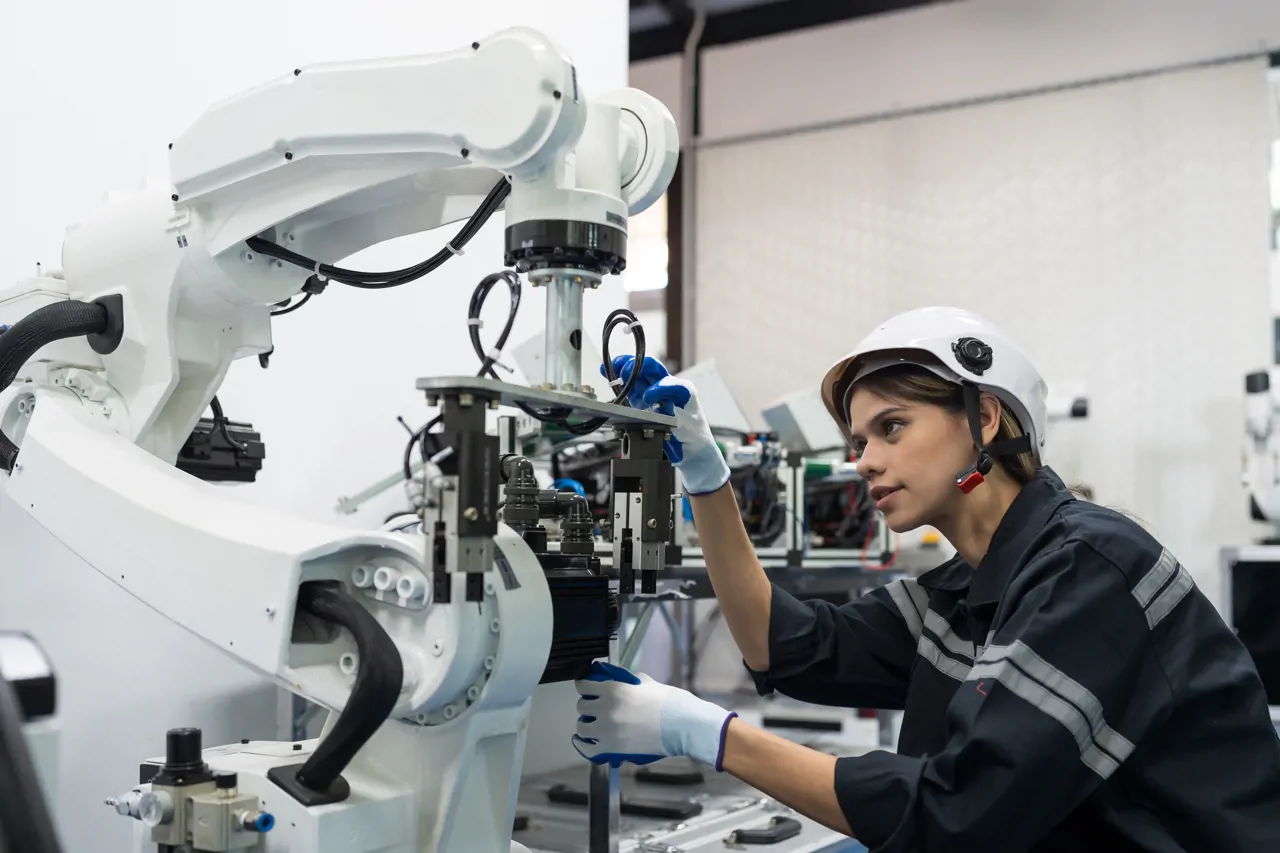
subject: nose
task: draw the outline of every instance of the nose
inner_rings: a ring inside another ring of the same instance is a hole
[[[884,473],[884,463],[882,449],[877,446],[876,442],[868,442],[856,460],[856,470],[859,475],[869,482],[873,482],[876,478]]]

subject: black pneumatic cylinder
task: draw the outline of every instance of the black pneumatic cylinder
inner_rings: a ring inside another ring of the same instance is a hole
[[[500,467],[506,480],[505,491],[506,504],[503,511],[503,518],[506,523],[517,529],[536,526],[539,519],[538,495],[540,491],[532,464],[527,458],[512,455],[501,458]]]
[[[562,531],[561,552],[568,554],[594,554],[595,545],[593,536],[595,525],[590,506],[586,499],[579,495],[571,493],[569,505],[562,518],[561,527]]]
[[[185,727],[170,729],[166,735],[166,752],[165,769],[175,771],[189,771],[198,770],[203,766],[202,753],[202,732],[200,728]]]

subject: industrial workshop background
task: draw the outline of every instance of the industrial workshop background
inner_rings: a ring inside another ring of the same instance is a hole
[[[1044,369],[1053,392],[1089,396],[1089,420],[1056,426],[1047,459],[1067,480],[1092,486],[1097,500],[1136,515],[1178,554],[1210,598],[1218,597],[1217,554],[1223,543],[1258,537],[1239,479],[1243,374],[1271,362],[1269,151],[1277,120],[1268,85],[1268,53],[1280,45],[1280,4],[1247,0],[1220,3],[1086,0],[1071,3],[976,0],[936,4],[700,49],[632,61],[630,83],[663,99],[685,125],[682,170],[695,169],[693,185],[672,186],[693,216],[693,232],[670,228],[673,270],[665,308],[682,325],[668,337],[682,364],[712,357],[750,418],[781,396],[807,386],[884,316],[937,302],[971,308],[1010,329]],[[750,8],[705,16],[703,36],[749,27]],[[724,672],[733,650],[724,657],[701,671]],[[657,308],[652,298],[633,295],[633,305]]]

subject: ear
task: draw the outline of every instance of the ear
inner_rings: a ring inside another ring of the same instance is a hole
[[[983,393],[980,397],[980,419],[983,444],[988,445],[994,441],[1000,426],[1002,407],[1001,403],[993,394]]]

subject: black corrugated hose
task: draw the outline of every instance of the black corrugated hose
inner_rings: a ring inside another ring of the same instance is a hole
[[[353,634],[358,648],[358,668],[352,692],[336,723],[296,775],[298,782],[314,791],[325,791],[337,779],[358,751],[390,716],[398,699],[403,683],[403,665],[399,650],[369,610],[359,603],[337,583],[315,582],[301,586],[298,603],[302,610],[321,619],[344,627]]]
[[[0,392],[8,388],[19,370],[40,348],[54,341],[106,331],[109,321],[107,308],[101,304],[66,300],[38,308],[12,325],[0,335]],[[12,471],[18,452],[18,446],[0,432],[0,469]]]
[[[30,853],[60,853],[61,847],[28,749],[24,732],[24,716],[12,686],[0,676],[0,849]]]

